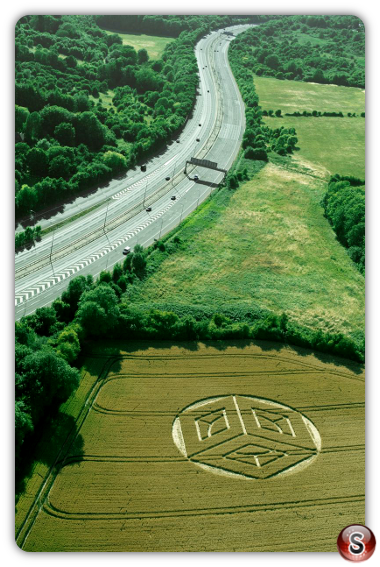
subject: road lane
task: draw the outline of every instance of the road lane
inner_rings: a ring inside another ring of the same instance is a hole
[[[96,276],[104,269],[110,269],[116,263],[123,260],[122,251],[127,242],[132,247],[137,243],[147,246],[156,238],[168,232],[196,208],[212,192],[212,186],[220,183],[224,175],[219,172],[191,166],[191,178],[196,173],[202,182],[197,184],[183,173],[185,161],[194,155],[218,162],[219,166],[226,169],[230,167],[238,152],[245,126],[243,102],[229,67],[227,53],[229,41],[221,32],[214,32],[197,44],[196,51],[200,76],[200,92],[192,120],[182,133],[179,144],[173,143],[165,154],[149,161],[146,173],[137,172],[122,184],[119,180],[107,194],[107,201],[99,208],[57,230],[43,239],[35,248],[16,256],[16,319],[33,312],[39,307],[50,304],[67,286],[71,278],[78,274]],[[119,225],[117,219],[135,207],[133,216]],[[234,26],[236,34],[248,26]],[[144,211],[147,204],[153,207],[151,214]],[[81,245],[74,249],[72,243],[79,240]],[[90,239],[93,231],[97,231],[95,239]],[[171,195],[176,195],[176,201],[171,201]],[[164,182],[167,175],[172,179],[168,182]],[[200,137],[200,144],[195,141],[195,137]],[[101,196],[104,201],[104,192]]]

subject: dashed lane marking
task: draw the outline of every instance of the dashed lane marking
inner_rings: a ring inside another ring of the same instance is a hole
[[[176,203],[171,202],[157,214],[152,216],[146,221],[134,229],[130,231],[123,237],[118,239],[111,244],[106,246],[97,253],[93,253],[83,260],[74,264],[74,265],[39,282],[30,287],[23,290],[15,295],[15,305],[16,307],[28,300],[70,277],[75,273],[81,270],[117,248],[129,240],[147,227],[164,214]]]

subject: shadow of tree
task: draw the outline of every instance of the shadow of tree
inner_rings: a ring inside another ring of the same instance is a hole
[[[49,424],[40,424],[31,436],[25,439],[23,447],[23,461],[20,467],[16,472],[15,486],[16,498],[16,502],[25,491],[27,483],[34,471],[36,465],[39,463],[46,465],[49,469],[62,463],[66,454],[70,449],[71,444],[75,439],[75,447],[76,457],[80,460],[83,456],[83,437],[78,433],[76,418],[59,411]]]
[[[187,350],[193,352],[200,350],[200,345],[207,345],[217,350],[222,352],[231,347],[243,349],[249,346],[258,346],[264,353],[271,351],[279,352],[285,348],[291,349],[295,353],[302,357],[314,356],[318,360],[323,363],[335,364],[335,366],[345,368],[358,375],[362,374],[364,368],[363,364],[331,354],[282,342],[247,339],[196,340],[192,341],[188,340],[181,341],[165,340],[124,340],[120,339],[111,341],[103,340],[99,342],[95,341],[89,342],[87,346],[86,356],[88,361],[92,358],[104,358],[104,372],[108,373],[111,369],[115,373],[120,371],[123,355],[128,354],[132,354],[138,351],[146,351],[150,349],[165,350],[175,347]],[[86,359],[84,359],[84,365],[86,365]]]

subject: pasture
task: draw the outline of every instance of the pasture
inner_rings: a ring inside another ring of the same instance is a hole
[[[300,151],[295,154],[325,169],[325,177],[337,173],[344,175],[352,175],[361,179],[365,179],[365,119],[359,116],[365,109],[365,94],[363,90],[357,88],[282,80],[255,76],[254,81],[262,108],[266,110],[274,110],[281,109],[283,117],[279,118],[264,118],[265,124],[272,128],[278,128],[282,126],[286,128],[295,127]],[[297,111],[301,112],[306,111],[311,112],[315,110],[323,112],[343,112],[344,117],[303,117],[285,116],[286,112],[291,113]],[[353,118],[347,117],[348,112],[358,114]]]
[[[33,551],[336,551],[336,536],[343,527],[352,522],[364,523],[364,375],[360,365],[329,357],[316,357],[308,351],[294,349],[273,343],[251,343],[237,341],[232,343],[132,344],[113,344],[112,349],[117,355],[109,359],[106,346],[102,355],[100,346],[94,356],[97,364],[108,361],[108,371],[98,383],[75,439],[56,465],[54,481],[40,500],[39,513],[24,530],[23,549]],[[88,356],[87,365],[93,365],[95,360]]]
[[[174,38],[148,35],[142,34],[137,35],[121,33],[115,31],[103,30],[107,33],[112,35],[116,33],[121,37],[124,45],[130,45],[137,51],[141,49],[146,49],[151,60],[156,60],[160,59],[165,48],[168,43],[174,41]]]
[[[189,219],[177,233],[185,243],[171,255],[166,255],[153,273],[138,287],[133,288],[127,301],[139,304],[148,303],[164,309],[169,305],[206,305],[216,310],[238,304],[248,310],[258,306],[280,314],[285,311],[290,319],[310,328],[353,335],[364,328],[364,280],[340,244],[323,213],[320,203],[326,187],[321,168],[303,161],[297,155],[298,163],[291,162],[288,169],[283,165],[268,164],[251,180],[243,184],[235,192],[221,191],[196,214]],[[152,256],[162,257],[162,253],[157,249]]]

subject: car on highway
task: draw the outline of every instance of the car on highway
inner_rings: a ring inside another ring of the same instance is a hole
[[[198,142],[201,140],[198,138],[195,140]]]
[[[199,123],[199,126],[201,126],[201,123]]]
[[[150,208],[149,206],[147,209],[146,207],[146,212],[151,212],[152,210],[151,206]]]
[[[123,251],[123,255],[128,255],[131,251],[131,249],[128,245],[127,247],[125,247]]]
[[[170,176],[168,176],[164,179],[167,181],[171,180],[170,179]]]
[[[176,196],[174,194],[171,198],[172,201],[176,200]]]
[[[194,175],[193,179],[194,181],[198,181],[199,180],[199,176],[198,175]]]
[[[140,168],[142,172],[145,172],[146,171],[146,167],[148,167],[144,164],[143,166],[142,164]]]

